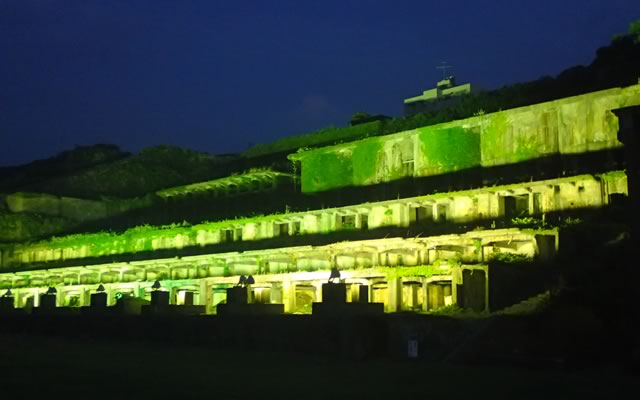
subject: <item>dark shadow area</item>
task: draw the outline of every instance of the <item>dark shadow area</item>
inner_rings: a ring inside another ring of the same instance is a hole
[[[507,262],[497,260],[489,262],[489,280],[491,287],[489,294],[490,309],[494,311],[500,310],[518,303],[529,298],[542,293],[550,288],[556,283],[559,272],[555,266],[551,266],[547,264],[535,262]]]

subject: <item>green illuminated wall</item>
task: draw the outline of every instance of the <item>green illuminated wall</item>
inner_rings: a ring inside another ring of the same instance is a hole
[[[420,128],[381,137],[369,138],[354,142],[292,154],[289,158],[301,162],[301,180],[303,192],[318,192],[341,187],[367,185],[400,179],[404,177],[436,175],[478,166],[488,167],[515,163],[553,154],[575,154],[613,148],[621,146],[617,139],[618,122],[611,110],[622,107],[640,104],[640,84],[624,88],[617,88],[563,99]]]
[[[454,126],[449,128],[439,129],[432,127],[426,127],[417,129],[417,137],[419,145],[419,153],[420,157],[416,160],[416,174],[422,176],[435,175],[468,168],[480,166],[480,135],[478,131],[468,130],[458,126]]]

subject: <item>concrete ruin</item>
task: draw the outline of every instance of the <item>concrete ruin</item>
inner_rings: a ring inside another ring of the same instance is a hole
[[[595,153],[605,155],[590,165],[590,173],[568,174],[566,170],[544,166],[545,178],[453,190],[443,187],[437,192],[376,201],[365,197],[344,206],[250,217],[245,216],[186,226],[138,227],[119,234],[100,232],[54,237],[38,241],[6,244],[0,247],[0,289],[9,290],[14,309],[40,308],[49,288],[55,288],[56,307],[87,307],[96,293],[104,291],[106,304],[113,307],[123,296],[151,301],[154,291],[166,292],[168,305],[200,306],[204,313],[215,314],[219,305],[227,302],[228,289],[237,285],[240,276],[253,276],[249,297],[255,304],[282,304],[285,313],[310,313],[313,303],[322,302],[323,289],[332,269],[339,269],[347,303],[366,300],[384,305],[385,312],[431,312],[454,307],[485,313],[494,311],[492,300],[491,261],[502,258],[543,264],[553,261],[562,247],[561,228],[552,224],[549,216],[579,215],[621,205],[628,196],[627,173],[615,154],[624,144],[618,140],[618,118],[613,110],[640,104],[640,84],[583,95],[378,137],[295,153],[289,159],[298,164],[300,177],[262,171],[158,191],[156,195],[169,202],[198,192],[212,192],[212,208],[216,197],[278,191],[280,185],[298,185],[304,195],[383,184],[400,180],[428,179],[472,169],[516,166],[544,159]],[[30,202],[13,193],[6,198],[16,210],[62,201],[48,199]],[[74,208],[58,208],[58,212],[73,213]],[[162,288],[153,287],[157,280]]]

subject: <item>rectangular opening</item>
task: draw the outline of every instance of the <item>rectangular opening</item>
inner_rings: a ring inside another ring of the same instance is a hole
[[[433,221],[433,209],[431,205],[427,205],[423,206],[412,206],[410,209],[410,223],[421,223],[429,221]]]
[[[415,164],[413,159],[408,159],[410,160],[404,160],[402,164],[403,166],[403,176],[405,176],[409,177],[414,176],[414,166]]]
[[[528,195],[515,195],[513,196],[507,196],[503,197],[504,205],[504,214],[506,218],[513,218],[518,217],[529,214],[528,199]]]
[[[220,236],[221,242],[232,242],[234,233],[233,230],[230,229],[226,229],[221,231],[221,235]]]
[[[347,215],[343,216],[340,216],[340,225],[341,229],[354,229],[356,228],[355,219],[355,215]]]
[[[242,228],[236,228],[235,231],[234,236],[234,240],[239,241],[243,240],[242,239]]]
[[[369,215],[365,213],[366,214],[361,214],[359,215],[360,221],[360,229],[364,230],[368,230],[368,221]]]
[[[287,223],[280,223],[276,224],[276,234],[279,236],[288,236],[289,234],[289,224]]]
[[[448,204],[437,204],[436,206],[437,218],[437,222],[442,222],[446,221],[449,207]]]
[[[301,231],[301,225],[300,221],[296,221],[291,224],[291,234],[294,235],[299,234]]]
[[[610,193],[608,197],[608,201],[610,206],[617,206],[626,207],[628,199],[628,198],[625,194],[621,193]]]

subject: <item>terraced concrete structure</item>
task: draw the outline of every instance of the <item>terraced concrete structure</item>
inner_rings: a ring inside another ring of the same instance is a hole
[[[395,134],[293,153],[290,157],[300,175],[300,180],[281,173],[258,172],[158,191],[159,197],[176,199],[197,192],[216,191],[210,199],[212,208],[219,197],[269,190],[277,196],[280,185],[300,185],[300,195],[306,199],[340,198],[340,205],[294,212],[287,211],[289,198],[281,198],[283,212],[251,217],[241,216],[192,225],[178,224],[162,227],[140,226],[119,234],[100,232],[62,236],[36,241],[2,245],[0,256],[0,287],[11,291],[15,308],[39,307],[41,295],[51,287],[57,288],[57,306],[85,306],[101,284],[112,306],[122,295],[150,299],[154,282],[159,281],[173,304],[203,304],[207,313],[215,313],[217,304],[226,300],[226,288],[236,285],[241,275],[253,275],[253,301],[259,303],[283,303],[286,313],[309,313],[311,303],[323,300],[321,288],[333,267],[341,271],[341,278],[348,286],[347,301],[359,301],[360,286],[366,285],[369,300],[384,303],[386,311],[431,312],[449,306],[492,312],[491,292],[500,290],[500,283],[492,281],[492,260],[535,261],[537,266],[552,261],[562,249],[562,227],[555,223],[560,218],[609,209],[624,201],[628,193],[624,161],[620,159],[621,142],[617,139],[618,119],[612,110],[640,104],[640,84],[578,96]],[[393,191],[400,181],[404,190]]]

